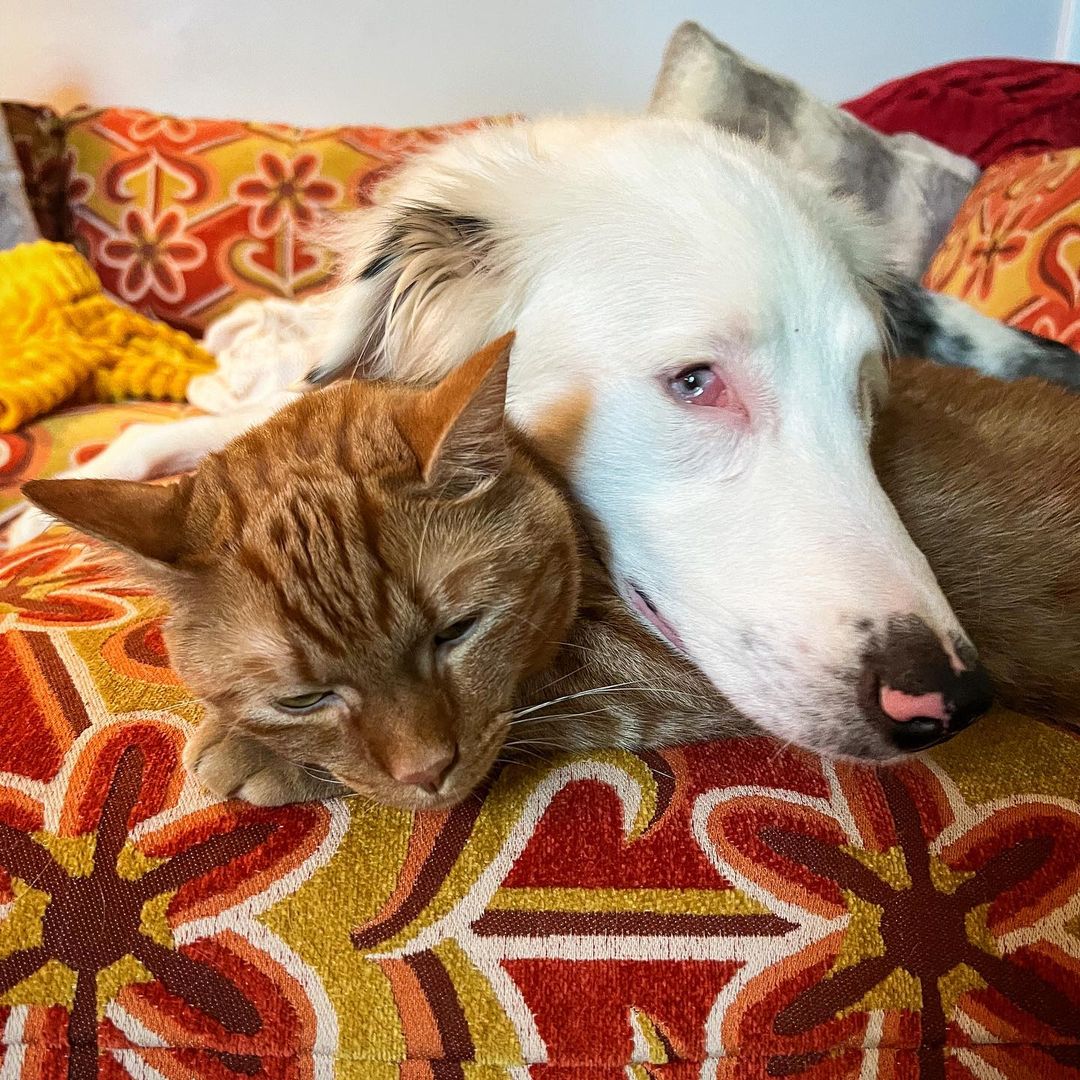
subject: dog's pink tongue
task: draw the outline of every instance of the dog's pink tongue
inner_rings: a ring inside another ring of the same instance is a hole
[[[902,723],[921,718],[941,720],[946,726],[950,718],[943,696],[940,692],[914,695],[883,685],[880,690],[880,705],[884,713],[896,722]]]

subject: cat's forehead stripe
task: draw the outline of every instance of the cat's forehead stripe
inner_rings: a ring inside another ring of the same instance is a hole
[[[305,633],[327,651],[336,656],[344,656],[346,651],[343,642],[331,630],[321,625],[304,611],[298,602],[289,596],[280,576],[276,574],[259,551],[245,545],[238,552],[240,561],[253,577],[271,590],[277,607],[283,617]]]

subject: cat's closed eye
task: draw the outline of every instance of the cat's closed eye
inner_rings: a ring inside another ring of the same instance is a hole
[[[479,613],[475,613],[466,617],[457,620],[447,625],[433,635],[433,640],[436,647],[444,649],[453,647],[465,641],[473,632],[479,624],[481,617]]]
[[[293,714],[301,714],[313,711],[330,703],[337,696],[331,691],[312,691],[314,692],[276,699],[274,706],[285,712]]]

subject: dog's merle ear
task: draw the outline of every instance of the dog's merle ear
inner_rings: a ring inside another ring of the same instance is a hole
[[[431,203],[407,203],[398,207],[393,220],[375,254],[356,276],[360,281],[374,280],[393,270],[395,265],[426,254],[434,254],[442,266],[452,269],[455,264],[463,264],[470,269],[480,264],[490,248],[492,229],[490,222]]]
[[[334,331],[329,349],[305,380],[311,385],[322,385],[347,372],[366,377],[399,376],[388,359],[396,344],[414,338],[426,318],[434,318],[440,301],[450,302],[451,286],[490,271],[496,231],[490,221],[432,202],[397,201],[377,212],[363,212],[341,231],[341,243],[346,249],[346,279],[338,291]],[[462,312],[451,307],[445,318],[462,317]]]

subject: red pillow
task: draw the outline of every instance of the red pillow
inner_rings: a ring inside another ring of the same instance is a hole
[[[886,135],[910,131],[976,161],[983,169],[1008,155],[1041,153],[1080,145],[1080,65],[1011,59],[980,59],[951,63],[889,82],[842,106],[858,118]]]

